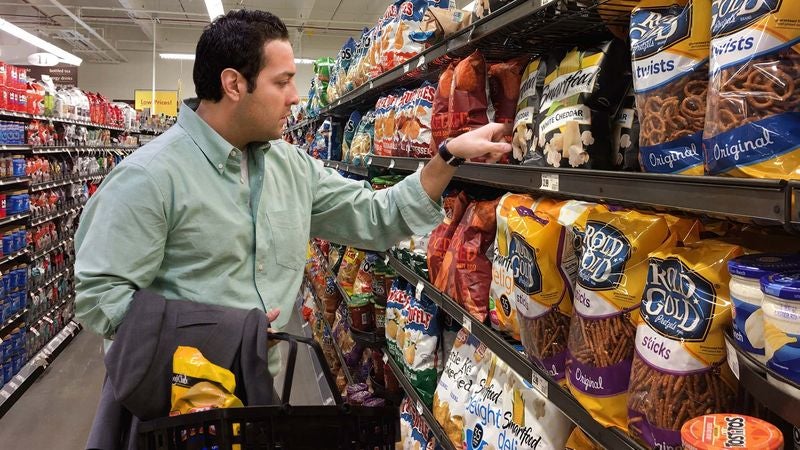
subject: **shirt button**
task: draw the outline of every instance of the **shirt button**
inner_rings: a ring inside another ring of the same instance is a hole
[[[258,272],[262,272],[263,270],[263,265],[264,264],[260,263],[258,265]]]
[[[240,177],[240,181],[243,185],[245,183],[245,179],[242,177]]]
[[[218,169],[223,169],[223,167],[224,167],[222,163],[220,163],[217,165]]]

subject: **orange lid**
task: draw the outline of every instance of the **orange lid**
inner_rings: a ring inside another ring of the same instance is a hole
[[[759,450],[782,450],[784,441],[782,434],[778,428],[767,422],[757,418],[735,414],[713,414],[698,417],[687,421],[681,429],[682,440],[686,450],[719,450],[736,449]]]

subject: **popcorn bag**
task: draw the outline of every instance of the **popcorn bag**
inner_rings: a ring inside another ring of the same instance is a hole
[[[643,172],[703,175],[702,135],[705,123],[710,31],[710,0],[642,0],[634,10],[631,19],[630,33],[637,107],[640,120],[640,158]]]
[[[728,261],[742,254],[742,249],[738,246],[708,241],[703,241],[680,248],[651,252],[646,286],[642,296],[641,313],[636,335],[636,348],[631,375],[628,406],[630,431],[654,448],[676,448],[681,446],[681,426],[689,420],[702,414],[731,412],[735,406],[736,382],[727,363],[724,330],[731,322]]]
[[[514,121],[514,128],[512,142],[513,156],[515,160],[520,161],[525,165],[544,166],[544,161],[541,154],[535,151],[537,133],[536,124],[536,118],[539,110],[541,91],[545,75],[545,67],[542,59],[535,59],[527,65],[522,76],[516,115]]]
[[[632,211],[607,212],[593,210],[588,213],[583,239],[574,302],[574,314],[571,321],[568,340],[567,381],[570,391],[598,422],[606,426],[616,426],[627,431],[627,394],[634,348],[635,324],[647,278],[649,254],[661,248],[672,248],[677,241],[670,234],[665,218]]]

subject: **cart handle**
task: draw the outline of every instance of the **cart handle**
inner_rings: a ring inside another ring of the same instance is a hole
[[[271,339],[288,342],[290,347],[289,351],[289,355],[283,389],[282,398],[283,405],[289,405],[295,367],[298,342],[308,345],[313,349],[315,355],[319,361],[324,376],[329,387],[336,405],[342,405],[344,402],[340,394],[336,385],[335,379],[325,358],[322,349],[314,339],[298,336],[283,332],[268,332],[268,339]]]

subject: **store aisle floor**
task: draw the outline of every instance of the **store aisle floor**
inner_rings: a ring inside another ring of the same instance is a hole
[[[14,443],[15,448],[34,449],[55,449],[62,450],[83,449],[90,429],[99,397],[105,372],[103,364],[103,349],[102,338],[84,329],[74,339],[0,420],[0,447],[7,448],[1,443]]]
[[[3,443],[12,443],[19,448],[29,449],[78,450],[84,448],[94,416],[105,373],[103,362],[103,341],[98,335],[83,329],[29,389],[22,396],[0,420],[0,448],[8,448]],[[308,351],[298,351],[298,358],[294,379],[291,402],[296,405],[322,404],[322,400]],[[295,313],[287,326],[286,332],[302,335],[298,314]],[[276,383],[278,393],[281,389],[283,377],[279,373]],[[284,361],[288,352],[283,351]]]

